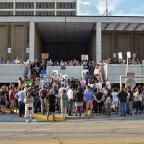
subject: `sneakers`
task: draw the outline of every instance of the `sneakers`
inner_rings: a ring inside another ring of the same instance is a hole
[[[26,120],[26,123],[30,122],[29,121],[28,117]],[[35,120],[33,117],[32,122],[36,122],[36,118]]]
[[[33,117],[32,122],[36,122],[36,118],[35,120]]]
[[[26,123],[30,122],[28,121],[30,120],[26,119]]]

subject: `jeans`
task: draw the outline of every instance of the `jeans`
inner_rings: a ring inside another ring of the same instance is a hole
[[[141,112],[142,110],[142,102],[140,101],[136,101],[135,104],[136,109],[136,113],[138,113],[138,111]]]
[[[73,99],[70,99],[68,103],[68,115],[70,116],[72,111],[73,103]]]
[[[120,102],[120,108],[121,116],[126,116],[127,110],[127,106],[125,102]]]
[[[24,102],[20,101],[18,102],[19,110],[19,116],[21,117],[25,115],[25,106]]]

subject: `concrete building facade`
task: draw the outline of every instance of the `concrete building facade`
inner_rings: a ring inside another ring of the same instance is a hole
[[[75,16],[77,11],[77,0],[0,0],[0,16]]]
[[[41,53],[49,53],[50,58],[55,60],[66,59],[70,59],[75,58],[80,59],[82,54],[88,54],[90,59],[98,62],[105,58],[112,58],[114,54],[121,52],[123,53],[123,57],[126,58],[126,52],[129,51],[132,53],[132,56],[141,59],[144,57],[143,51],[144,47],[144,17],[87,17],[75,16],[71,17],[67,16],[46,16],[48,17],[41,16],[37,16],[33,17],[29,16],[22,17],[10,16],[5,17],[1,16],[0,19],[0,57],[6,59],[12,59],[17,57],[24,59],[24,60],[29,59],[33,62],[36,58],[41,59]],[[11,52],[7,52],[10,47]]]

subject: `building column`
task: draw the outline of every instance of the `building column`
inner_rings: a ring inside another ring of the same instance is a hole
[[[56,17],[57,13],[57,2],[55,2],[55,8],[54,6],[55,10],[55,14],[54,14]]]
[[[29,60],[33,62],[34,62],[35,56],[34,58],[34,54],[35,40],[35,23],[34,22],[30,22],[29,31]]]
[[[97,63],[101,61],[102,59],[102,46],[101,48],[102,45],[102,40],[101,39],[102,35],[101,37],[102,33],[101,28],[101,24],[99,21],[96,25],[96,61]]]
[[[15,12],[16,4],[15,0],[14,0],[13,5],[13,14],[15,17]]]

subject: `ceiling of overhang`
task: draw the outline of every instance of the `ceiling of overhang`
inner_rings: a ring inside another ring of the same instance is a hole
[[[118,31],[144,31],[144,23],[103,23],[102,26],[102,30],[115,31],[113,30]]]
[[[46,23],[42,22],[40,23],[36,23],[36,27],[39,32],[40,33],[43,40],[44,41],[83,41],[81,42],[87,41],[89,40],[92,30],[95,30],[95,23],[88,23],[90,22],[84,23],[86,22],[82,23],[83,22],[79,23],[75,22],[76,23],[70,22],[72,23],[64,23],[56,22]],[[105,31],[144,31],[144,23],[126,23],[120,22],[122,23],[102,23],[102,30]]]
[[[83,41],[88,41],[93,28],[95,24],[91,23],[60,23],[56,22],[58,23],[36,23],[36,27],[39,32],[40,33],[43,40],[44,41],[81,41],[85,42]]]

